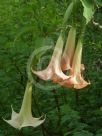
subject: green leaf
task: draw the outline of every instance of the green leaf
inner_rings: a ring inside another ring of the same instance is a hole
[[[87,131],[83,131],[85,130],[79,132],[75,132],[73,136],[93,136],[93,134]]]
[[[67,22],[71,14],[73,7],[73,2],[71,2],[66,11],[63,19],[63,24],[64,26]]]
[[[102,134],[98,134],[95,136],[102,136]]]
[[[92,0],[79,0],[81,1],[84,8],[83,15],[86,19],[86,23],[88,23],[91,19],[93,17],[94,11],[94,4]]]
[[[102,6],[102,0],[97,0],[95,1],[98,6]]]

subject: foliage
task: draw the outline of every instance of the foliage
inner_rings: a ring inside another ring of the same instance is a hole
[[[29,127],[28,128],[24,128],[20,131],[16,130],[7,124],[2,120],[2,117],[6,118],[10,118],[11,109],[10,105],[12,104],[15,110],[15,111],[19,111],[23,96],[27,80],[26,71],[26,67],[29,56],[33,51],[35,49],[46,45],[50,46],[54,44],[60,31],[62,19],[69,2],[68,0],[10,0],[6,1],[0,1],[0,136],[33,136],[31,135],[38,136],[102,136],[102,86],[101,88],[102,79],[101,74],[102,76],[102,39],[101,41],[102,34],[101,29],[93,25],[92,22],[89,23],[86,29],[84,40],[83,61],[85,65],[86,69],[86,74],[83,75],[91,81],[91,85],[84,89],[80,91],[76,91],[72,89],[60,88],[56,90],[48,91],[50,90],[42,90],[34,86],[33,89],[33,106],[32,104],[33,111],[33,115],[37,117],[43,113],[46,113],[47,117],[45,123],[37,128],[33,128]],[[101,19],[101,14],[97,12],[98,19]],[[101,1],[95,1],[101,5]],[[89,20],[90,15],[86,17],[88,21]],[[43,82],[39,80],[38,82]]]
[[[84,8],[84,9],[83,15],[86,19],[87,24],[91,19],[94,13],[94,5],[92,0],[81,0],[82,4]]]

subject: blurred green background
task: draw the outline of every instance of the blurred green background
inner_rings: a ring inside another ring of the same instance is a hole
[[[87,26],[84,39],[83,60],[85,67],[84,77],[91,82],[91,85],[79,91],[73,90],[74,89],[61,88],[54,90],[42,90],[34,86],[33,89],[32,110],[34,117],[39,117],[44,112],[47,116],[46,120],[43,125],[36,128],[28,127],[23,129],[19,131],[10,126],[5,122],[3,121],[2,117],[6,119],[10,119],[11,113],[11,104],[15,111],[19,112],[22,101],[27,80],[26,68],[28,59],[33,50],[42,46],[54,44],[60,32],[62,19],[69,2],[68,0],[3,0],[5,1],[0,0],[0,136],[102,136],[102,29],[90,22]],[[102,23],[102,8],[96,11],[95,19]],[[43,82],[39,80],[38,82]]]

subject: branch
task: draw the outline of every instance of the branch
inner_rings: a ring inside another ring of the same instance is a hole
[[[93,25],[94,25],[100,28],[101,29],[102,29],[102,25],[100,25],[97,21],[96,23],[93,19],[92,21]]]

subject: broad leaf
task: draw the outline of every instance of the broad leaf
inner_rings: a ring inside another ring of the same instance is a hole
[[[86,19],[86,23],[88,23],[91,19],[93,17],[94,11],[94,4],[92,0],[79,0],[81,1],[84,8],[83,15]]]

